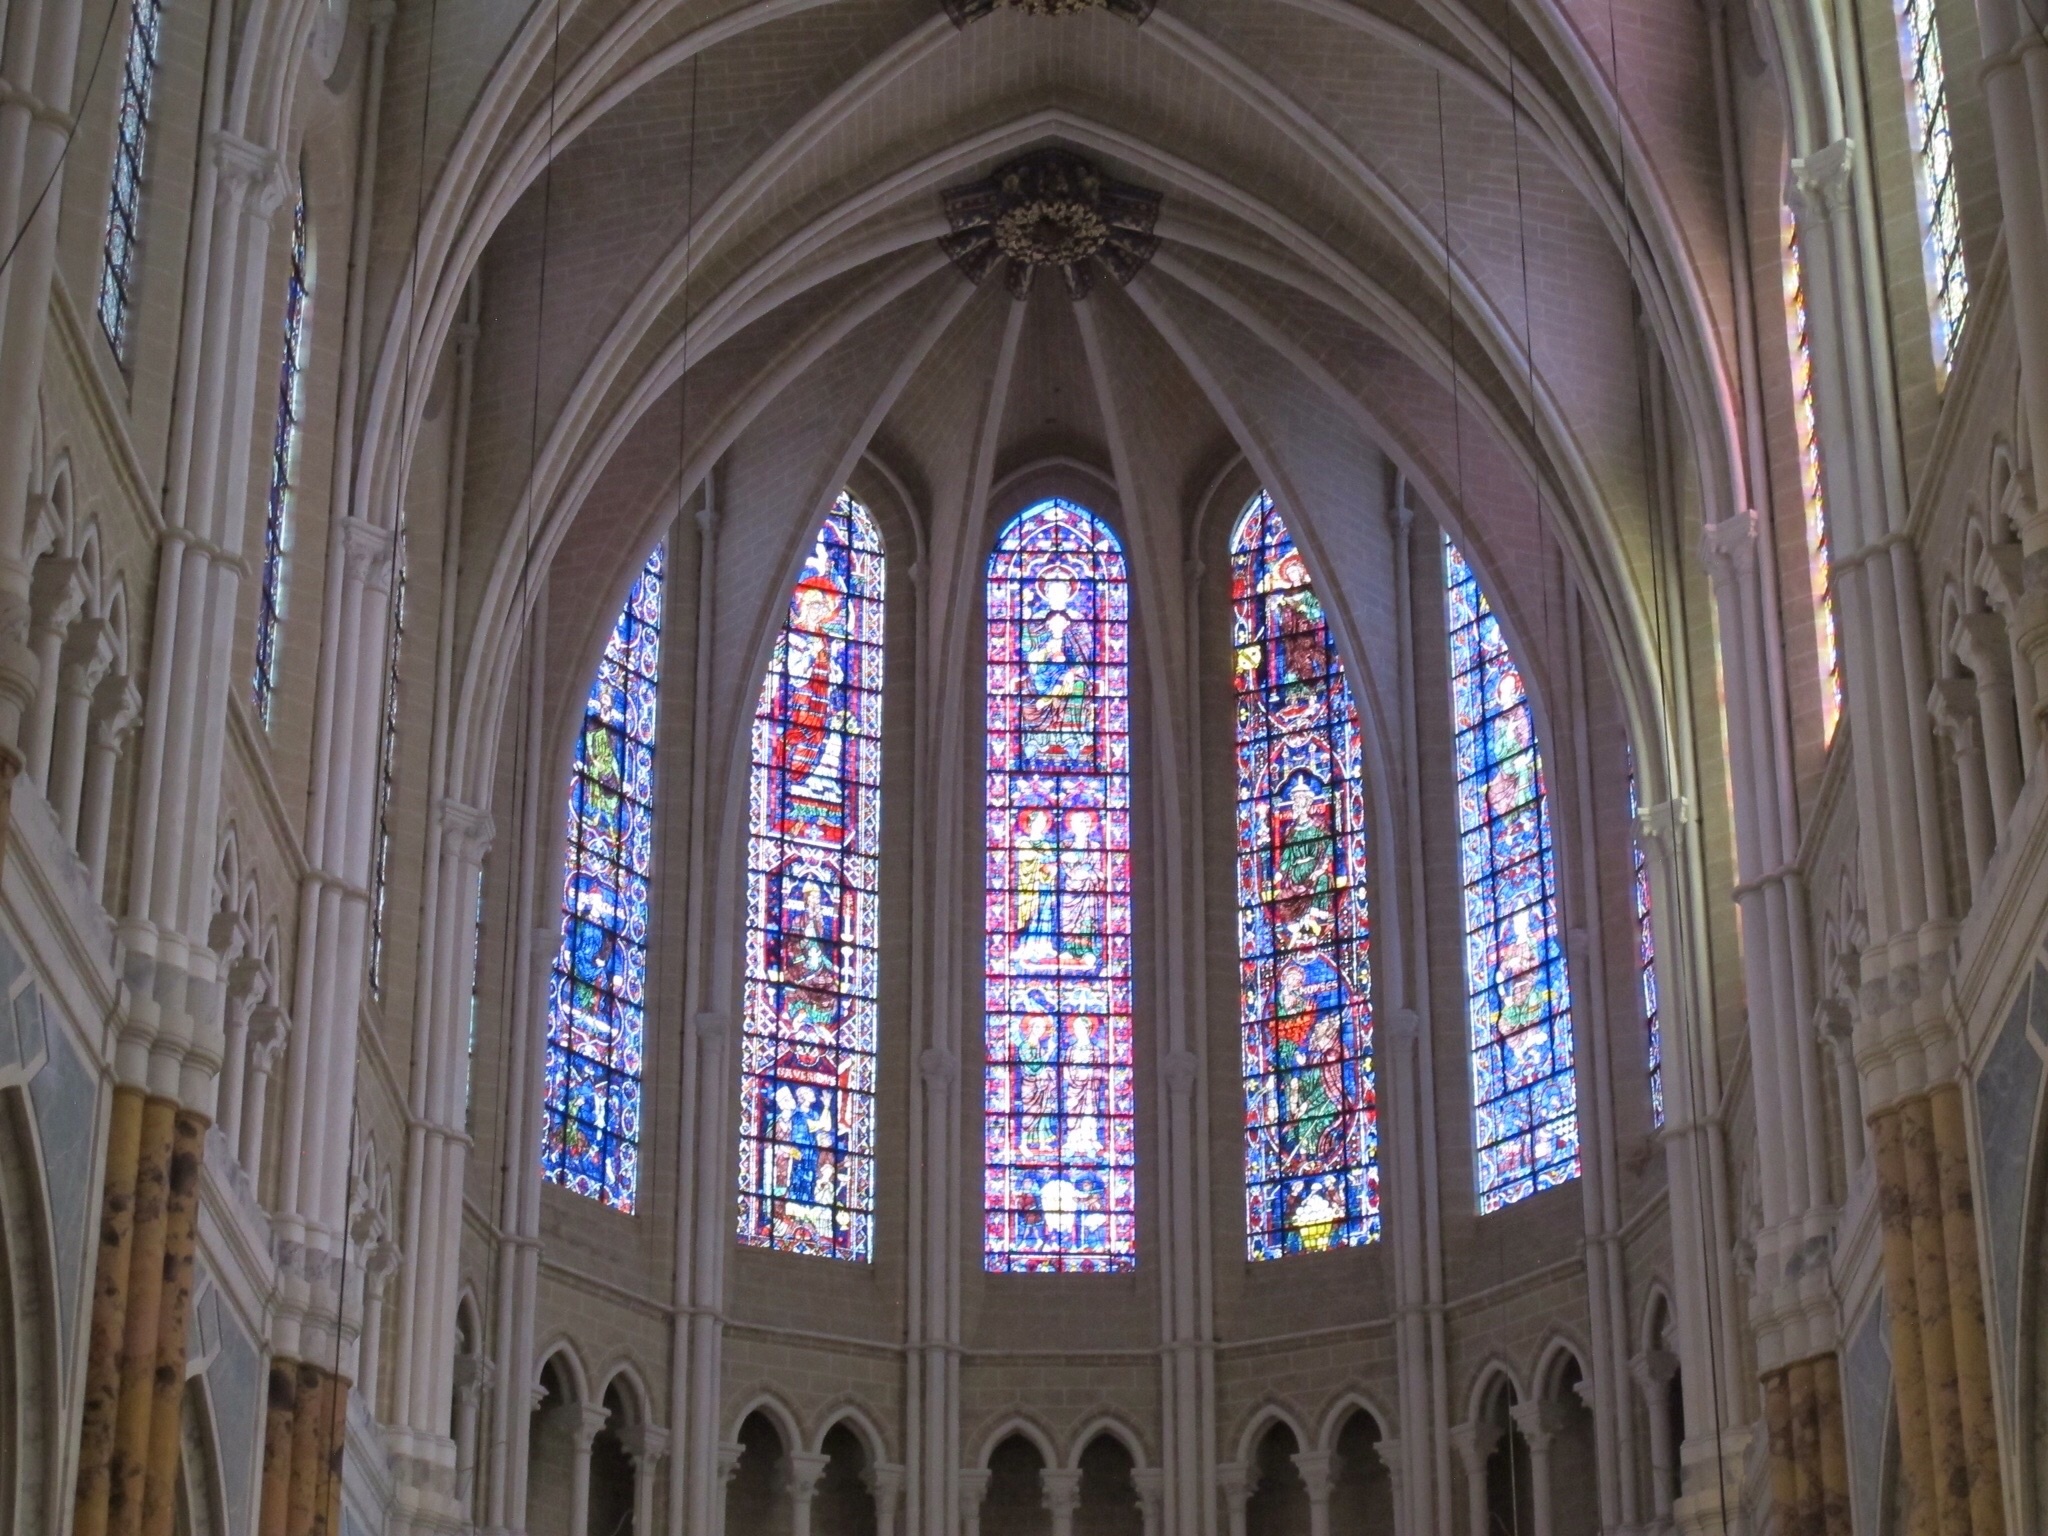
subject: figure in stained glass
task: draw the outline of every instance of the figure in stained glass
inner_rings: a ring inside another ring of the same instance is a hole
[[[1576,1177],[1580,1166],[1571,1004],[1559,923],[1555,860],[1539,749],[1524,681],[1479,582],[1455,545],[1446,539],[1444,549],[1472,1068],[1478,1205],[1484,1214]]]
[[[748,1246],[855,1261],[872,1258],[881,745],[885,577],[882,540],[866,507],[843,495],[827,516],[796,584],[760,695],[753,727],[749,809],[749,893],[737,1235]]]
[[[547,1180],[626,1213],[636,1209],[653,825],[653,772],[658,706],[665,553],[657,546],[637,579],[611,634],[588,699],[570,787],[561,946],[553,969],[548,1001],[543,1167]]]
[[[1355,704],[1326,616],[1280,512],[1263,492],[1242,514],[1231,539],[1235,661],[1240,992],[1246,1127],[1247,1252],[1254,1260],[1367,1243],[1379,1236],[1376,1104],[1372,1049],[1367,872],[1360,734]]]
[[[1108,1271],[1129,1268],[1135,1260],[1134,1085],[1132,1070],[1130,800],[1128,725],[1128,578],[1121,547],[1099,518],[1072,503],[1050,500],[1022,512],[999,537],[987,574],[987,890],[985,958],[985,1264],[992,1271]]]

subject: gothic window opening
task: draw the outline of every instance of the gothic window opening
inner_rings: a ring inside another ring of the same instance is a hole
[[[1901,58],[1908,98],[1909,131],[1915,162],[1917,199],[1922,232],[1934,354],[1944,375],[1953,362],[1968,305],[1969,287],[1963,256],[1960,208],[1942,48],[1934,0],[1895,0]]]
[[[738,1236],[748,1246],[855,1261],[873,1257],[885,569],[882,539],[866,507],[844,494],[828,515],[792,595],[787,621],[776,642],[753,722]]]
[[[283,330],[278,399],[274,424],[271,473],[266,502],[252,692],[254,706],[265,728],[270,725],[278,678],[278,647],[282,616],[289,535],[288,516],[300,430],[304,323],[307,295],[307,222],[303,186],[294,204]]]
[[[394,585],[379,744],[376,821],[377,841],[373,870],[370,918],[369,970],[372,995],[383,997],[388,939],[387,914],[392,847],[393,796],[400,703],[401,651],[405,630],[407,585],[405,532],[401,527],[394,540]]]
[[[1631,840],[1632,874],[1632,897],[1636,935],[1636,960],[1640,1004],[1645,1025],[1650,1104],[1653,1125],[1661,1127],[1665,1122],[1662,1021],[1648,863],[1638,835]],[[1627,802],[1631,827],[1635,828],[1640,816],[1638,785],[1631,752],[1628,765]]]
[[[1049,499],[1022,512],[1002,531],[987,568],[984,1262],[994,1272],[1111,1272],[1131,1269],[1136,1257],[1128,575],[1121,545],[1101,519],[1074,503]]]
[[[548,997],[543,1166],[548,1181],[630,1215],[636,1207],[653,832],[653,789],[666,551],[657,545],[633,587],[612,631],[588,699],[569,790],[561,946],[552,970]]]
[[[1367,859],[1360,729],[1354,699],[1324,611],[1281,514],[1263,491],[1242,514],[1231,540],[1236,701],[1238,933],[1246,1147],[1247,1251],[1253,1260],[1369,1243],[1379,1236],[1376,1103],[1372,1046]]]
[[[1810,593],[1815,619],[1815,635],[1821,687],[1823,745],[1832,744],[1843,711],[1843,681],[1832,585],[1832,558],[1815,396],[1814,365],[1797,220],[1788,205],[1781,212],[1783,295],[1792,372],[1794,423],[1807,551]]]
[[[129,0],[129,30],[117,111],[114,161],[103,239],[103,261],[96,307],[101,327],[117,359],[127,361],[132,293],[151,116],[162,33],[163,0]]]
[[[1539,744],[1523,677],[1478,580],[1456,546],[1446,538],[1444,548],[1475,1132],[1477,1209],[1484,1215],[1579,1176],[1580,1162],[1571,1002],[1560,925],[1555,857]]]

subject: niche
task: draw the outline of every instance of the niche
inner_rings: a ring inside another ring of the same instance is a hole
[[[558,1359],[551,1358],[541,1373],[542,1399],[532,1412],[529,1433],[526,1525],[528,1536],[570,1536],[572,1515],[571,1503],[575,1450],[571,1420],[577,1408],[573,1389]]]
[[[1552,1377],[1552,1408],[1555,1431],[1549,1450],[1549,1481],[1553,1536],[1596,1536],[1600,1528],[1595,1419],[1580,1395],[1584,1379],[1577,1361],[1567,1357]]]
[[[1310,1503],[1307,1490],[1293,1458],[1300,1448],[1295,1434],[1284,1424],[1274,1424],[1259,1441],[1252,1470],[1254,1480],[1246,1510],[1246,1536],[1307,1536],[1310,1529]]]
[[[1036,1446],[1023,1435],[1011,1435],[997,1446],[989,1458],[990,1479],[983,1504],[980,1536],[1051,1536],[1052,1522],[1043,1495],[1044,1460]]]
[[[635,1468],[619,1433],[630,1421],[630,1411],[616,1382],[606,1392],[604,1403],[608,1418],[604,1428],[593,1439],[591,1450],[587,1536],[638,1536],[634,1527],[635,1501]]]
[[[1339,1433],[1335,1444],[1330,1510],[1330,1529],[1365,1536],[1391,1536],[1395,1528],[1393,1478],[1379,1455],[1380,1427],[1370,1414],[1360,1409],[1349,1416]]]
[[[1131,1452],[1114,1435],[1102,1434],[1093,1439],[1081,1455],[1079,1502],[1075,1525],[1075,1536],[1143,1536],[1144,1520],[1134,1474],[1135,1468]]]
[[[828,1459],[814,1497],[811,1527],[814,1536],[878,1536],[877,1512],[870,1482],[872,1466],[865,1444],[853,1430],[843,1423],[834,1427],[825,1437],[820,1449]]]
[[[744,1420],[739,1430],[740,1458],[727,1490],[726,1530],[736,1536],[782,1536],[792,1528],[792,1502],[787,1491],[788,1471],[786,1448],[773,1422],[764,1414],[755,1411]]]

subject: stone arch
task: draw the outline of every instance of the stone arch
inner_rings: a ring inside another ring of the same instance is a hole
[[[1591,1380],[1585,1365],[1586,1353],[1582,1345],[1562,1330],[1553,1330],[1538,1353],[1537,1362],[1530,1378],[1534,1384],[1533,1395],[1537,1400],[1552,1400],[1561,1388],[1566,1370],[1575,1370],[1580,1380]]]
[[[1237,1460],[1248,1468],[1254,1460],[1260,1444],[1276,1425],[1285,1428],[1300,1448],[1306,1449],[1314,1443],[1309,1437],[1304,1423],[1297,1414],[1276,1400],[1269,1399],[1252,1412],[1237,1440]]]
[[[1141,1469],[1149,1465],[1148,1450],[1139,1432],[1121,1415],[1109,1410],[1102,1410],[1087,1418],[1070,1437],[1068,1455],[1060,1465],[1069,1468],[1078,1468],[1088,1447],[1101,1437],[1107,1436],[1117,1441],[1130,1456],[1133,1467]]]
[[[1050,1469],[1061,1466],[1054,1437],[1034,1416],[1020,1411],[1008,1414],[980,1439],[978,1450],[971,1464],[979,1468],[988,1467],[993,1455],[1004,1442],[1013,1439],[1024,1439],[1036,1450],[1044,1467]]]
[[[1511,1403],[1526,1402],[1528,1395],[1517,1372],[1505,1357],[1496,1355],[1487,1359],[1474,1374],[1466,1396],[1466,1418],[1468,1422],[1481,1420],[1494,1405],[1504,1388]]]
[[[799,1417],[776,1392],[763,1387],[747,1397],[732,1418],[735,1441],[739,1430],[748,1418],[758,1415],[770,1424],[780,1438],[786,1455],[799,1450],[806,1444]]]
[[[1356,1415],[1363,1414],[1372,1422],[1379,1438],[1391,1437],[1392,1418],[1362,1389],[1350,1388],[1341,1393],[1324,1412],[1313,1447],[1326,1453],[1334,1452],[1339,1437],[1347,1425]]]
[[[614,1396],[625,1412],[624,1420],[615,1427],[646,1426],[654,1422],[652,1404],[654,1400],[640,1371],[631,1360],[620,1360],[611,1365],[604,1374],[594,1400],[601,1404],[611,1401]]]
[[[890,1459],[888,1438],[877,1418],[855,1399],[845,1395],[816,1416],[820,1426],[816,1438],[816,1449],[822,1450],[826,1438],[836,1429],[844,1427],[860,1441],[872,1464],[882,1464]]]

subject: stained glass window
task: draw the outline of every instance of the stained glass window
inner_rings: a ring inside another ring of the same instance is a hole
[[[128,348],[131,295],[146,163],[147,140],[161,40],[162,0],[130,0],[128,38],[118,105],[114,161],[103,241],[103,262],[96,308],[104,332],[117,357],[125,360]]]
[[[628,1213],[636,1205],[653,815],[652,799],[665,567],[664,549],[656,547],[628,596],[600,663],[587,705],[569,790],[561,946],[552,971],[548,1000],[543,1167],[549,1181]]]
[[[269,726],[278,676],[278,644],[283,605],[286,556],[289,545],[288,515],[300,422],[304,324],[307,296],[306,206],[302,189],[294,207],[283,329],[278,402],[274,425],[272,467],[266,506],[252,693],[255,708],[264,725]]]
[[[391,822],[400,700],[401,651],[405,628],[407,585],[406,538],[402,528],[395,537],[394,586],[379,746],[376,823],[377,843],[372,879],[369,967],[372,994],[381,997],[384,989],[388,893],[392,847]]]
[[[1025,510],[1002,531],[987,569],[985,1063],[985,1265],[991,1271],[1108,1272],[1132,1268],[1136,1249],[1131,917],[1128,575],[1120,543],[1095,514],[1053,499]]]
[[[739,1239],[746,1245],[848,1260],[872,1257],[877,1025],[877,952],[885,567],[881,538],[866,507],[844,495],[829,514],[794,590],[787,622],[777,640],[753,724],[739,1192]]]
[[[1367,1243],[1379,1237],[1376,1104],[1372,1048],[1367,861],[1359,722],[1344,666],[1302,559],[1272,498],[1262,493],[1242,514],[1231,541],[1235,660],[1240,998],[1246,1125],[1247,1251],[1251,1260]]]
[[[1935,356],[1944,371],[1952,363],[1967,309],[1969,290],[1963,256],[1960,211],[1943,57],[1934,0],[1895,0],[1901,56],[1909,101],[1909,127],[1916,163],[1916,177]]]
[[[1485,1214],[1576,1177],[1580,1170],[1572,1017],[1565,956],[1560,936],[1555,859],[1539,745],[1523,679],[1478,580],[1454,544],[1445,539],[1445,562],[1476,1149],[1475,1179],[1479,1210]]]
[[[1638,838],[1631,841],[1633,906],[1636,926],[1639,996],[1647,1034],[1647,1061],[1653,1125],[1661,1127],[1665,1121],[1661,1006],[1656,964],[1656,947],[1652,920],[1650,876],[1646,857]],[[1641,815],[1637,782],[1631,753],[1627,781],[1628,808],[1632,829]]]
[[[1843,684],[1832,590],[1830,539],[1814,389],[1814,367],[1797,224],[1790,207],[1782,209],[1782,267],[1788,343],[1793,373],[1793,406],[1817,650],[1821,682],[1823,742],[1831,745],[1842,713]]]

